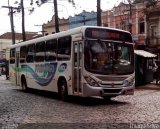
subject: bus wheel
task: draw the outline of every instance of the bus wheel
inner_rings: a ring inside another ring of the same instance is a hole
[[[61,98],[63,101],[67,101],[68,97],[67,83],[66,82],[63,78],[61,81],[60,79],[59,88],[59,94]]]
[[[27,89],[27,83],[25,77],[23,76],[21,80],[22,88],[22,90],[27,91],[28,87]]]

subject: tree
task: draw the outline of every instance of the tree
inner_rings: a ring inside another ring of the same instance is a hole
[[[133,2],[134,4],[141,3],[146,3],[146,8],[152,8],[156,6],[158,2],[158,0],[134,0]]]
[[[25,32],[25,18],[24,3],[23,5],[24,1],[25,0],[21,0],[21,2],[19,4],[19,12],[22,12],[22,36],[23,34],[22,38],[23,36],[23,41],[27,40],[26,39]],[[53,0],[54,5],[55,17],[55,22],[56,32],[59,32],[59,28],[58,17],[58,13],[57,4],[57,0]],[[36,6],[40,6],[39,7],[43,4],[48,3],[46,2],[50,2],[50,0],[37,0],[33,1],[35,0],[30,0],[30,5],[32,6],[34,2],[38,5]],[[74,0],[66,0],[73,5],[75,8],[75,4]],[[30,13],[34,12],[34,7],[28,11],[30,11]],[[19,1],[15,1],[16,5],[18,2]]]
[[[131,34],[132,32],[132,21],[131,23],[132,19],[132,0],[128,0],[129,6],[129,30]]]
[[[55,24],[56,32],[59,32],[59,24],[58,17],[58,13],[57,0],[53,0],[54,5],[55,19]],[[37,0],[36,2],[39,7],[41,5],[48,2],[50,0]],[[70,2],[74,7],[75,5],[75,4],[74,0],[68,0],[69,4]],[[33,3],[33,0],[30,1]]]
[[[22,27],[23,41],[24,41],[26,40],[25,35],[25,21],[24,6],[24,0],[21,0],[20,5],[19,3],[20,7],[19,5],[20,9],[19,12],[23,11],[22,12]],[[59,28],[58,17],[57,0],[53,0],[54,5],[55,17],[55,22],[56,32],[59,32]],[[97,0],[97,25],[101,26],[101,11],[100,4],[100,0]],[[30,0],[30,4],[31,6],[35,3],[40,7],[41,5],[52,1],[50,0]],[[74,6],[72,7],[76,7],[75,4],[74,0],[66,0]],[[28,11],[30,11],[30,13],[34,12],[34,7]],[[17,1],[14,3],[18,3]]]
[[[145,6],[143,10],[142,11],[146,16],[146,20],[148,20],[148,18],[153,9],[157,6],[158,0],[134,0],[133,3],[135,4],[140,3],[144,3]]]
[[[26,41],[26,37],[25,28],[25,16],[24,7],[23,0],[21,0],[21,4],[22,14],[22,35],[23,41]]]
[[[134,0],[133,4],[141,3],[145,1],[143,0]]]
[[[97,26],[101,26],[101,5],[100,7],[101,3],[101,0],[97,0]]]
[[[148,18],[153,9],[157,6],[158,0],[144,0],[144,3],[146,3],[145,6],[146,6],[143,10],[144,14],[146,15],[146,20],[148,20]]]
[[[156,2],[159,0],[135,0],[132,2],[136,4],[137,3],[141,3],[145,2],[149,4],[149,5],[153,5],[157,3]]]
[[[20,3],[17,1],[15,1],[15,4],[19,4],[17,11],[18,12],[22,12],[22,37],[23,41],[26,41],[25,26],[25,16],[24,7],[23,0],[21,0]]]

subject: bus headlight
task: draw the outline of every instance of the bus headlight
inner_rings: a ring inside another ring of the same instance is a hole
[[[134,78],[130,80],[124,80],[123,83],[124,86],[132,86],[134,83]]]
[[[134,78],[129,81],[129,86],[132,86],[134,83]]]
[[[94,87],[99,87],[99,84],[92,78],[88,76],[86,76],[84,77],[88,84]]]
[[[124,86],[129,86],[129,84],[128,80],[124,80],[123,83]]]

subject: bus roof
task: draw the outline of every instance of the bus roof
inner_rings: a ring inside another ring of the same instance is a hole
[[[127,33],[131,33],[130,32],[114,28],[105,27],[97,26],[82,26],[75,28],[64,31],[58,33],[52,34],[45,36],[37,38],[23,42],[20,42],[16,44],[11,45],[10,48],[14,48],[22,46],[28,44],[26,45],[39,42],[48,40],[52,39],[56,38],[54,39],[70,35],[84,32],[86,29],[87,28],[100,28],[105,29],[118,31]]]

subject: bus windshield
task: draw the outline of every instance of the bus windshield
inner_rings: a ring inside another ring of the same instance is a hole
[[[114,74],[130,74],[134,72],[134,58],[133,45],[122,42],[105,41],[91,40],[87,40],[85,41],[84,50],[84,64],[85,68],[87,71],[99,74],[103,74],[107,75]]]

